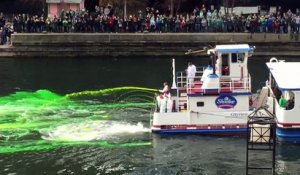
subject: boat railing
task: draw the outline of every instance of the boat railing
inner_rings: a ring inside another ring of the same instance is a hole
[[[244,92],[251,93],[251,77],[249,76],[248,78],[232,77],[231,77],[229,81],[227,80],[221,80],[220,83],[220,87],[219,92]]]
[[[177,72],[177,86],[179,89],[186,88],[187,86],[187,72],[185,71],[179,71],[181,72]],[[202,66],[203,67],[197,67],[197,71],[195,77],[195,79],[199,79],[200,80],[206,67]]]
[[[251,93],[251,77],[249,76],[248,78],[232,77],[224,79],[221,78],[221,80],[215,83],[214,82],[210,82],[209,86],[214,88],[202,88],[203,82],[200,81],[201,77],[199,78],[195,78],[194,83],[190,84],[187,80],[186,83],[185,89],[186,88],[188,94],[211,94],[230,93]]]

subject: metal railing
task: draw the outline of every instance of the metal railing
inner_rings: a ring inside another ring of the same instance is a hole
[[[177,87],[180,88],[187,87],[188,82],[187,77],[187,72],[185,71],[180,71],[182,72],[177,72]],[[197,67],[197,71],[195,77],[196,81],[197,79],[200,80],[206,67],[204,66],[200,67]]]
[[[247,78],[235,77],[229,77],[223,78],[218,82],[214,83],[210,82],[210,86],[213,87],[214,93],[220,93],[225,92],[223,93],[229,92],[227,93],[242,92],[251,93],[251,77],[249,74]],[[189,82],[185,72],[178,72],[177,75],[177,87],[182,90],[185,90],[189,93],[200,93],[204,94],[207,93],[211,93],[212,89],[206,89],[202,88],[203,82],[200,81],[202,77],[203,73],[203,71],[198,71],[194,79],[193,85]]]

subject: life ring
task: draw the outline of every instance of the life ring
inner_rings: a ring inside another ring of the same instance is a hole
[[[278,62],[277,58],[276,57],[272,57],[270,60],[270,64],[272,62]]]

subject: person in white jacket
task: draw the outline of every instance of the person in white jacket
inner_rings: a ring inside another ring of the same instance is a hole
[[[172,102],[171,97],[170,88],[167,82],[164,82],[163,85],[164,86],[162,90],[159,90],[160,95],[157,96],[157,103],[160,110],[158,110],[162,113],[167,112],[171,112],[172,110]]]
[[[196,71],[196,66],[191,62],[188,63],[187,73],[188,87],[190,88],[194,87],[194,80],[196,73],[197,69]]]

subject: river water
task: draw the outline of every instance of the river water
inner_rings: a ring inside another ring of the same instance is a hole
[[[136,58],[36,58],[0,59],[0,174],[18,175],[63,174],[157,174],[165,175],[172,174],[238,174],[245,174],[246,154],[246,138],[232,137],[217,137],[194,135],[163,135],[151,134],[149,124],[150,111],[153,106],[154,92],[161,87],[164,81],[171,82],[171,60],[167,58]],[[276,170],[278,174],[299,174],[300,145],[286,144],[278,144],[276,157]],[[265,64],[269,58],[254,58],[249,60],[249,68],[252,78],[254,92],[268,77]],[[188,61],[192,61],[197,66],[204,65],[208,62],[208,58],[176,58],[176,70],[185,70]],[[253,157],[270,163],[270,156],[257,156]],[[286,61],[298,61],[294,58],[287,58]],[[259,172],[255,174],[267,174],[264,172]]]

